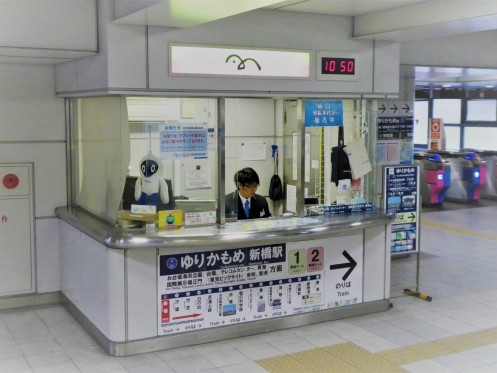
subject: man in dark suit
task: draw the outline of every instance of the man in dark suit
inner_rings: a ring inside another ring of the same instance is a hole
[[[240,220],[247,219],[266,218],[271,216],[266,198],[261,195],[255,193],[260,183],[258,175],[254,169],[247,167],[236,172],[234,176],[234,180],[237,190],[225,196],[225,211],[226,217],[236,217]]]

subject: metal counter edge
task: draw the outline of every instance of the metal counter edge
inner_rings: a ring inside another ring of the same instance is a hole
[[[138,229],[126,230],[115,226],[82,209],[67,207],[58,207],[55,211],[57,217],[109,248],[116,249],[151,248],[206,247],[227,248],[249,243],[253,245],[300,241],[335,236],[339,236],[347,234],[354,230],[361,230],[375,226],[389,224],[393,219],[393,215],[376,211],[321,217],[320,224],[314,225],[262,230],[228,231],[223,226],[185,227],[170,231]],[[307,216],[300,219],[308,219]],[[202,233],[198,233],[200,229],[201,227]]]

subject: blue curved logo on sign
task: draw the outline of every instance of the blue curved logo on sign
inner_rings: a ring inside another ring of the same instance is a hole
[[[178,264],[178,260],[174,257],[171,257],[167,259],[166,265],[168,269],[172,270],[176,268]]]

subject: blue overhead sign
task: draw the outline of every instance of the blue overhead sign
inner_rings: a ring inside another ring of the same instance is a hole
[[[343,126],[343,105],[341,100],[329,101],[331,100],[321,100],[317,101],[311,100],[305,101],[305,127],[312,127],[337,126]]]

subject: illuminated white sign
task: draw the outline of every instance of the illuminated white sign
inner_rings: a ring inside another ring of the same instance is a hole
[[[310,53],[302,51],[281,51],[261,49],[250,49],[215,47],[170,45],[170,75],[194,75],[240,77],[283,78],[310,78]]]

